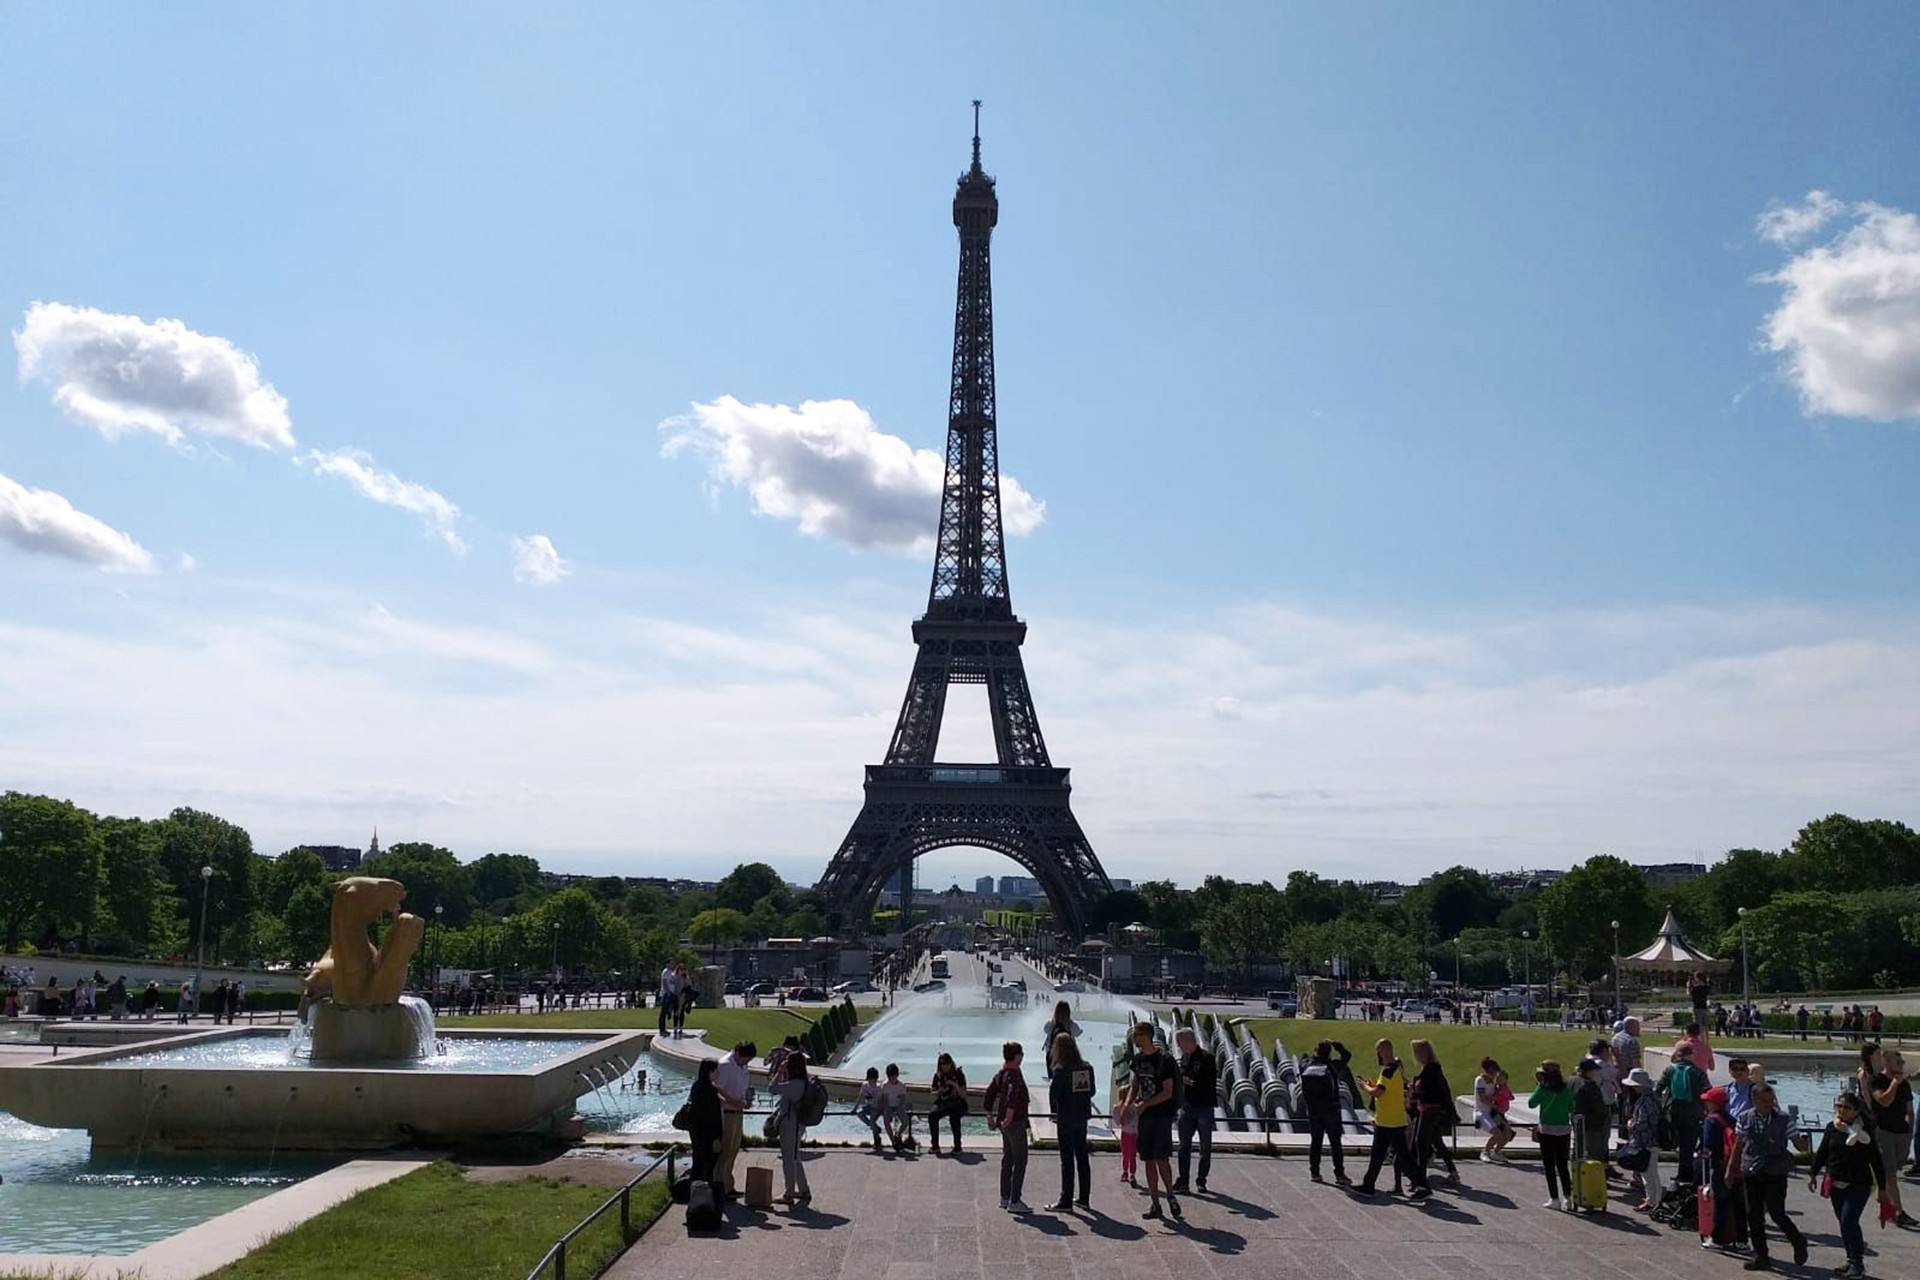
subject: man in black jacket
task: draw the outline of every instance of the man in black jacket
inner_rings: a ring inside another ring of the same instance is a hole
[[[1183,1098],[1177,1119],[1179,1140],[1178,1173],[1172,1191],[1182,1194],[1189,1193],[1189,1176],[1194,1138],[1198,1133],[1200,1150],[1197,1191],[1206,1192],[1211,1160],[1211,1141],[1217,1093],[1217,1064],[1212,1052],[1199,1048],[1196,1032],[1184,1027],[1175,1036],[1179,1051]]]
[[[1313,1055],[1300,1070],[1300,1095],[1306,1115],[1310,1137],[1309,1161],[1312,1181],[1322,1182],[1321,1157],[1323,1137],[1330,1143],[1335,1180],[1341,1185],[1350,1185],[1351,1181],[1345,1172],[1341,1140],[1342,1128],[1339,1106],[1338,1072],[1346,1069],[1351,1057],[1350,1051],[1340,1042],[1323,1040],[1316,1045]]]

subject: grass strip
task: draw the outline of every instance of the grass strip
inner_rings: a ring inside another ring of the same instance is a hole
[[[523,1280],[552,1244],[613,1195],[614,1188],[546,1177],[484,1182],[467,1179],[456,1165],[441,1161],[357,1195],[277,1237],[241,1259],[212,1273],[208,1280],[334,1280],[348,1276],[388,1276],[419,1280]],[[604,1216],[569,1246],[569,1275],[593,1275],[624,1248],[617,1209]],[[638,1233],[661,1213],[670,1193],[664,1177],[655,1176],[633,1190],[632,1221]]]

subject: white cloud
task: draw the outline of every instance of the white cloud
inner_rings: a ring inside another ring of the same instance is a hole
[[[1785,356],[1784,371],[1799,393],[1804,411],[1880,421],[1920,418],[1920,221],[1912,213],[1868,203],[1851,207],[1851,225],[1826,242],[1806,248],[1777,271],[1760,278],[1782,288],[1781,300],[1764,325],[1766,347]]]
[[[1782,848],[1805,820],[1834,811],[1915,821],[1920,807],[1920,615],[1878,617],[1769,606],[1450,619],[1370,618],[1262,604],[1192,614],[1173,624],[1040,617],[1024,649],[1053,759],[1073,769],[1074,808],[1113,875],[1195,881],[1205,872],[1279,880],[1290,867],[1410,879],[1459,861],[1486,868],[1565,865],[1602,850],[1645,862],[1711,857],[1730,847]],[[470,856],[499,847],[534,852],[556,869],[662,872],[763,857],[797,880],[816,879],[859,806],[861,770],[883,752],[913,658],[893,613],[767,614],[748,626],[617,613],[551,618],[536,611],[515,629],[303,598],[272,617],[252,594],[231,609],[197,609],[188,622],[122,612],[97,630],[25,625],[0,612],[0,697],[10,728],[0,739],[0,777],[107,811],[157,814],[191,803],[244,823],[268,851],[390,824]],[[1011,870],[990,854],[956,870]],[[1220,719],[1216,700],[1229,695],[1240,718]]]
[[[798,406],[743,403],[728,395],[708,404],[694,404],[692,414],[662,422],[666,457],[694,451],[709,460],[713,482],[748,490],[756,513],[797,522],[802,531],[858,548],[924,552],[932,546],[945,470],[944,456],[879,430],[866,410],[850,400],[808,401]],[[1042,523],[1045,509],[1012,476],[1001,474],[1002,523],[1007,534],[1025,535]]]
[[[27,552],[54,556],[96,566],[104,571],[149,572],[153,569],[153,556],[128,535],[77,509],[64,496],[47,490],[29,489],[0,473],[0,539]]]
[[[1845,211],[1845,204],[1828,193],[1817,189],[1812,191],[1799,203],[1789,204],[1775,199],[1756,221],[1756,230],[1761,237],[1777,245],[1789,247],[1818,232],[1830,221]]]
[[[463,554],[468,548],[456,530],[461,516],[459,507],[436,491],[424,485],[402,479],[392,472],[378,468],[371,456],[362,449],[345,448],[331,451],[312,450],[297,459],[300,464],[312,468],[316,473],[341,478],[363,496],[374,502],[395,507],[419,516],[452,551]]]
[[[550,539],[542,533],[513,538],[513,575],[517,581],[535,585],[548,585],[571,573],[571,566],[560,557]]]
[[[285,398],[261,377],[256,361],[224,338],[201,334],[175,319],[146,320],[58,303],[35,303],[26,310],[23,327],[14,333],[20,379],[50,383],[55,402],[67,416],[110,437],[135,430],[154,432],[177,444],[186,429],[262,447],[290,448],[295,444]]]

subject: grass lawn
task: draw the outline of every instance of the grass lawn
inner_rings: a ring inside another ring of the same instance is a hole
[[[1377,1038],[1388,1037],[1401,1057],[1411,1062],[1410,1041],[1417,1038],[1429,1039],[1455,1087],[1463,1091],[1474,1075],[1483,1056],[1494,1056],[1513,1078],[1517,1092],[1543,1058],[1557,1058],[1570,1076],[1592,1037],[1584,1032],[1563,1032],[1555,1028],[1379,1022],[1258,1018],[1248,1020],[1263,1050],[1271,1051],[1274,1036],[1278,1033],[1290,1054],[1308,1053],[1321,1038],[1342,1041],[1353,1054],[1355,1072],[1365,1075],[1373,1059],[1372,1047]]]
[[[689,1015],[686,1025],[707,1030],[709,1043],[728,1047],[742,1039],[751,1039],[764,1051],[792,1034],[803,1034],[816,1019],[799,1009],[775,1008],[694,1009]],[[579,1009],[540,1014],[496,1014],[448,1018],[440,1025],[449,1031],[465,1028],[537,1029],[651,1029],[658,1026],[656,1009]],[[808,1007],[815,1013],[824,1013],[826,1005]]]
[[[439,1162],[358,1195],[261,1246],[246,1257],[212,1273],[208,1280],[332,1280],[345,1276],[388,1276],[427,1280],[522,1280],[553,1243],[613,1194],[609,1187],[540,1177],[494,1182],[470,1181],[451,1163]],[[569,1275],[592,1275],[623,1247],[617,1209],[601,1219],[569,1247]],[[634,1189],[633,1224],[641,1231],[664,1209],[670,1189],[658,1175]]]

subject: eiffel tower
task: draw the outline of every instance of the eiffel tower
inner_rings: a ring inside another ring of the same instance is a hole
[[[1012,611],[1004,557],[996,431],[990,240],[999,212],[994,180],[980,166],[979,101],[975,101],[971,167],[959,178],[952,211],[960,245],[945,480],[927,613],[912,625],[918,653],[884,764],[867,766],[864,804],[819,884],[837,928],[857,927],[866,919],[885,883],[913,860],[934,849],[962,845],[990,848],[1022,864],[1042,886],[1064,931],[1084,935],[1092,906],[1112,886],[1070,808],[1069,770],[1052,765],[1040,730],[1021,656],[1027,626]],[[948,687],[954,683],[986,685],[997,755],[993,763],[943,763],[935,760]]]

